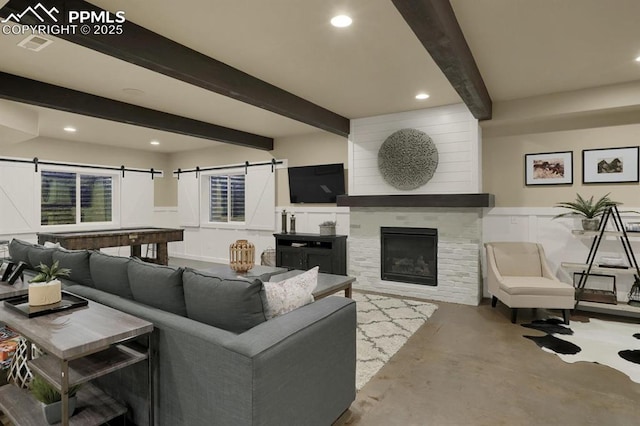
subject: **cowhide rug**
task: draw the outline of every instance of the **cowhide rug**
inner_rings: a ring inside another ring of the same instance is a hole
[[[560,319],[551,318],[546,320],[538,320],[521,326],[545,332],[545,336],[523,336],[533,341],[545,351],[556,354],[564,361],[570,363],[581,361],[593,362],[609,366],[624,373],[634,382],[640,383],[640,325],[600,320],[591,318],[588,322],[571,321],[570,326],[564,325]]]

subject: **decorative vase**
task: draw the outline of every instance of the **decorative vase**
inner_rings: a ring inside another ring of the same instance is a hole
[[[336,233],[336,226],[334,225],[319,225],[319,234],[322,235],[335,235]]]
[[[599,228],[600,223],[600,219],[598,218],[584,218],[586,219],[582,219],[582,224],[583,230],[590,231],[597,231]]]
[[[28,287],[28,302],[29,306],[41,306],[61,302],[61,282],[55,278],[53,281],[38,283],[30,283]]]
[[[237,240],[236,242],[230,245],[230,267],[237,272],[246,272],[252,268],[253,268],[255,260],[255,249],[254,245],[246,240]]]
[[[49,424],[53,424],[60,423],[62,418],[62,401],[58,401],[50,404],[43,404],[43,411],[46,419]],[[68,398],[68,406],[69,418],[74,414],[77,402],[77,396],[73,396]]]

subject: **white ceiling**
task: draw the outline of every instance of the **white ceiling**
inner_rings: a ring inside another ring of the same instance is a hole
[[[180,2],[165,0],[91,0],[93,4],[111,11],[125,10],[127,19],[346,117],[355,118],[456,103],[461,100],[389,0],[184,0]],[[636,80],[640,80],[640,64],[633,60],[640,55],[640,27],[636,22],[640,12],[640,0],[450,0],[494,102]],[[274,138],[310,133],[318,130],[310,126],[170,78],[59,39],[38,53],[15,46],[24,37],[1,35],[0,40],[0,70],[105,97]],[[39,133],[43,136],[169,152],[212,146],[215,142],[37,108],[41,117]],[[349,13],[355,21],[350,28],[337,29],[330,26],[329,19],[337,13]],[[59,130],[70,122],[80,129],[70,136]],[[422,90],[432,95],[427,101],[416,101],[413,96]],[[144,95],[126,94],[125,88],[141,89]],[[147,141],[158,138],[163,143],[158,147],[151,147]]]

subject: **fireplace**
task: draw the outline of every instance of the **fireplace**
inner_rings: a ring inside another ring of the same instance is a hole
[[[438,229],[429,228],[394,227],[380,227],[381,243],[381,280],[392,281],[425,285],[437,286],[437,267]]]

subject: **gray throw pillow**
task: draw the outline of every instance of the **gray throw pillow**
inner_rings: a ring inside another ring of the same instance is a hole
[[[133,295],[130,288],[128,273],[128,266],[130,259],[126,257],[112,256],[96,251],[90,255],[90,268],[92,279],[96,288],[103,291],[129,299],[133,299]]]
[[[40,264],[51,266],[53,262],[53,252],[57,249],[50,248],[46,248],[42,246],[38,245],[33,245],[28,251],[28,255],[29,263],[33,269],[37,269]]]
[[[95,287],[94,283],[91,276],[89,260],[90,253],[86,250],[69,251],[67,250],[60,249],[53,252],[53,261],[59,261],[59,268],[67,268],[71,270],[71,272],[68,278],[76,283],[91,287]]]
[[[13,238],[9,245],[9,254],[13,262],[17,263],[21,261],[27,264],[29,268],[33,268],[32,264],[30,263],[28,255],[29,251],[34,245],[34,244],[21,240]]]
[[[183,316],[187,316],[183,288],[182,279],[183,269],[153,264],[136,259],[131,259],[128,265],[128,275],[130,287],[135,301],[169,312]]]
[[[186,269],[183,275],[184,292],[188,318],[236,333],[241,333],[261,323],[266,321],[261,294],[262,283],[259,279],[249,280],[222,279],[190,269]]]

